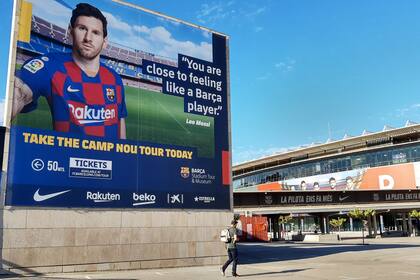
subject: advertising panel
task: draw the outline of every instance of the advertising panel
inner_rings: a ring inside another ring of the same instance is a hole
[[[21,2],[19,9],[19,25],[15,66],[11,127],[6,204],[19,206],[151,208],[230,209],[230,162],[228,72],[228,38],[224,35],[120,2],[106,1],[82,3],[72,0],[28,0]]]
[[[418,202],[420,199],[420,190],[370,190],[368,191],[317,191],[295,192],[283,192],[237,193],[234,197],[234,203],[235,207],[277,207],[302,205],[315,206],[336,205],[349,204],[353,209],[355,204],[378,203],[390,203],[413,202]]]
[[[262,192],[273,191],[340,191],[363,190],[377,190],[420,189],[420,162],[414,163],[400,164],[395,165],[367,168],[363,168],[312,176],[290,179],[262,184],[255,186],[237,189],[235,192],[243,192],[258,191]]]

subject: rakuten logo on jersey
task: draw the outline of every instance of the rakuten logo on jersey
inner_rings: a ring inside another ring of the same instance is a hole
[[[93,192],[89,192],[89,190],[86,194],[86,199],[88,200],[92,200],[95,202],[106,202],[119,201],[120,199],[120,194],[115,194],[108,192],[109,193]]]
[[[75,119],[81,124],[98,123],[103,122],[107,120],[113,119],[117,116],[116,115],[115,109],[108,109],[102,108],[98,109],[92,108],[86,105],[82,106],[72,105],[74,104],[68,104],[70,110]]]
[[[142,194],[133,193],[133,206],[143,205],[154,204],[156,203],[156,197],[155,195],[146,193]]]

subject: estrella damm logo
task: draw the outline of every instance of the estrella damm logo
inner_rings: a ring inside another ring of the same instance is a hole
[[[106,95],[109,101],[112,101],[110,102],[114,101],[115,97],[115,92],[113,88],[106,88]]]
[[[189,167],[181,167],[180,173],[181,175],[181,177],[186,178],[188,178],[190,175],[190,171]]]

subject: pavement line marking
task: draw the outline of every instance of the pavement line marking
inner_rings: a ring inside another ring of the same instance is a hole
[[[155,272],[155,274],[162,276],[165,274],[160,272]]]

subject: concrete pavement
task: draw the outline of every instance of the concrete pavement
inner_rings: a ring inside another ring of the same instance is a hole
[[[383,280],[408,279],[420,279],[420,237],[414,237],[402,238],[365,239],[369,245],[361,245],[362,239],[351,239],[333,243],[316,244],[300,243],[247,243],[239,245],[240,264],[237,272],[241,275],[240,279],[293,279],[306,280],[333,279],[346,280],[379,279]],[[197,279],[202,280],[227,279],[236,279],[230,276],[230,267],[227,269],[226,277],[220,276],[220,266],[206,266],[202,267],[191,267],[143,270],[108,272],[82,273],[51,274],[39,276],[27,276],[26,279],[110,279],[133,280],[176,280]],[[19,276],[10,276],[9,280],[22,278]]]

